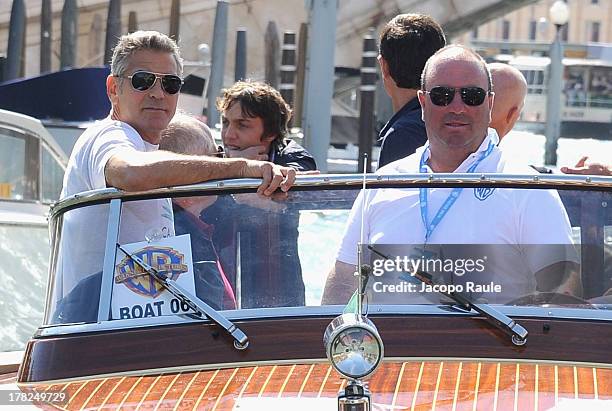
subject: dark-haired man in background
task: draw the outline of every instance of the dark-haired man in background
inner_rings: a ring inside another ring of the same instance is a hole
[[[279,165],[290,167],[298,171],[305,171],[316,170],[316,164],[314,158],[301,146],[287,137],[289,120],[291,119],[292,111],[279,92],[265,83],[252,81],[240,81],[225,90],[217,102],[217,107],[222,117],[222,127],[221,134],[225,152],[227,157],[269,161]]]
[[[378,59],[381,69],[384,87],[392,102],[394,114],[381,131],[379,135],[382,144],[378,164],[379,168],[391,162],[410,155],[427,141],[427,136],[421,114],[421,106],[417,97],[417,92],[420,88],[420,77],[426,62],[436,51],[445,46],[446,42],[443,30],[437,22],[427,15],[413,14],[400,14],[388,22],[381,33]]]
[[[301,306],[305,304],[305,293],[298,251],[298,236],[299,214],[291,209],[291,201],[278,202],[248,194],[236,194],[231,203],[225,197],[203,214],[204,221],[217,227],[213,238],[219,248],[240,250],[240,280],[235,255],[225,259],[229,272],[239,290],[241,308],[254,308],[284,306]],[[303,147],[287,137],[288,125],[292,111],[279,92],[265,83],[252,81],[240,81],[223,91],[216,104],[222,118],[221,136],[223,141],[225,156],[232,158],[243,158],[268,161],[303,172],[316,170],[315,160]]]

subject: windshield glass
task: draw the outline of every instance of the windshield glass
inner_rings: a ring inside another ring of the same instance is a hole
[[[285,199],[268,200],[251,193],[158,196],[154,199],[123,201],[117,241],[107,240],[110,245],[118,244],[216,309],[230,311],[245,309],[335,305],[345,305],[356,289],[355,271],[359,243],[364,243],[361,262],[371,267],[366,289],[369,304],[444,304],[451,301],[437,291],[462,293],[474,303],[527,306],[544,304],[589,309],[612,307],[612,220],[610,191],[463,187],[457,200],[428,237],[418,210],[411,209],[423,191],[416,188],[367,189],[363,196],[357,184],[341,188],[293,189]],[[106,284],[111,296],[107,320],[126,320],[173,315],[177,322],[191,311],[172,296],[127,255],[110,247],[112,274],[103,280],[109,209],[108,203],[73,209],[54,218],[55,233],[51,273],[51,290],[45,317],[46,325],[97,321],[100,295]],[[428,188],[430,209],[428,223],[436,222],[440,206],[456,188]],[[415,270],[429,275],[433,283],[425,286],[412,275]]]
[[[26,194],[28,182],[26,177],[27,175],[25,166],[26,150],[26,138],[22,135],[12,130],[0,128],[0,160],[2,167],[0,170],[0,198],[21,199],[29,199]]]

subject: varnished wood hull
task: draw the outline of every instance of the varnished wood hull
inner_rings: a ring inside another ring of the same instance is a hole
[[[612,404],[612,368],[579,365],[523,362],[457,360],[413,360],[386,360],[369,382],[373,402],[383,409],[447,410],[544,410],[559,405],[571,405],[571,409],[586,409],[595,404],[602,406]],[[286,409],[294,407],[298,397],[304,409],[336,409],[335,397],[346,382],[325,362],[307,364],[284,364],[217,368],[184,372],[154,372],[150,374],[112,376],[50,384],[35,384],[21,385],[22,390],[65,390],[71,401],[57,408],[73,410],[90,409],[230,410],[235,409]]]
[[[322,338],[325,328],[334,317],[265,319],[236,322],[252,341],[248,349],[240,351],[234,349],[232,339],[213,325],[197,323],[63,336],[31,340],[27,345],[23,362],[19,371],[19,382],[36,382],[150,369],[236,363],[326,358]],[[520,360],[542,360],[612,364],[612,331],[606,322],[582,320],[564,320],[520,319],[521,324],[530,332],[527,345],[518,347],[511,344],[509,337],[479,318],[417,315],[413,316],[371,316],[377,327],[384,342],[386,357],[410,358],[421,357],[497,358]]]
[[[315,410],[337,409],[336,398],[343,381],[324,359],[322,332],[333,317],[244,320],[237,323],[250,337],[250,348],[240,351],[235,349],[230,338],[213,325],[197,323],[70,335],[34,339],[29,342],[17,378],[12,380],[23,390],[64,390],[71,400],[63,409],[168,409]],[[612,334],[608,323],[602,321],[523,318],[519,322],[529,330],[528,344],[520,347],[512,345],[508,337],[480,318],[418,315],[372,317],[384,341],[387,359],[368,383],[374,402],[384,409],[394,405],[395,409],[502,410],[543,410],[579,399],[584,405],[570,404],[570,409],[590,409],[593,401],[608,401],[612,410]]]

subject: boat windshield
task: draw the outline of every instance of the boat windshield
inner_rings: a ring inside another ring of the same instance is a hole
[[[356,289],[355,272],[359,257],[368,274],[365,302],[390,310],[411,307],[446,307],[454,302],[443,293],[459,292],[474,303],[504,306],[543,306],[611,312],[612,306],[612,180],[602,178],[593,183],[566,176],[533,182],[533,176],[512,180],[469,178],[462,180],[389,178],[369,177],[368,188],[363,192],[357,176],[323,177],[305,179],[283,198],[267,199],[237,185],[217,183],[128,195],[109,189],[88,196],[92,200],[68,199],[54,209],[51,223],[52,251],[48,297],[44,321],[46,326],[109,321],[164,318],[168,321],[189,321],[191,310],[125,254],[129,252],[215,309],[240,318],[240,310],[250,315],[288,307],[302,307],[306,314],[318,306],[334,306],[340,311]],[[425,284],[415,278],[414,272],[427,273],[432,283]],[[458,195],[454,204],[442,211],[454,192]],[[428,214],[419,207],[425,198],[428,203]]]

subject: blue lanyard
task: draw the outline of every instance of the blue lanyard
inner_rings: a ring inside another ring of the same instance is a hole
[[[453,205],[461,193],[463,189],[462,187],[456,187],[451,192],[438,211],[431,222],[428,221],[428,188],[420,188],[419,190],[420,210],[423,223],[426,230],[425,243],[427,243],[433,232]],[[468,168],[467,173],[472,173],[485,158],[490,155],[495,145],[490,141],[487,148],[474,163],[473,165]],[[425,155],[427,150],[424,150],[420,162],[420,173],[427,173],[427,170],[425,166]]]

